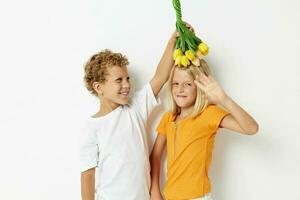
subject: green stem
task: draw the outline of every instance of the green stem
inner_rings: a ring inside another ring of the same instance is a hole
[[[179,34],[179,38],[177,40],[180,42],[176,42],[176,49],[180,48],[182,51],[183,52],[184,52],[189,49],[195,52],[197,49],[198,44],[201,43],[201,40],[191,31],[186,27],[186,24],[182,19],[181,7],[180,0],[172,0],[173,6],[175,10],[176,14],[176,29]]]

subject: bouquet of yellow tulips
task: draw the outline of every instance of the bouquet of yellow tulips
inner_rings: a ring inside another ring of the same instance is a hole
[[[175,49],[173,53],[173,59],[175,60],[175,64],[179,67],[186,67],[190,65],[192,63],[196,66],[200,66],[200,59],[207,55],[209,50],[208,46],[200,39],[187,27],[185,22],[182,21],[181,8],[180,1],[178,0],[172,0],[176,13],[176,29],[179,34],[179,36],[177,39]]]

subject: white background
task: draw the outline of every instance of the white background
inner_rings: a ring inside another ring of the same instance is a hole
[[[77,140],[80,128],[87,117],[98,111],[98,101],[87,92],[83,83],[83,65],[92,54],[106,48],[126,54],[131,62],[129,67],[135,90],[151,79],[167,41],[175,26],[175,14],[170,0],[153,0],[149,1],[137,0],[97,0],[51,0],[45,1],[31,0],[23,1],[13,0],[0,3],[0,173],[0,200],[41,200],[80,199],[80,177],[77,155]],[[246,109],[256,118],[260,125],[259,133],[252,137],[244,136],[223,130],[217,135],[212,166],[210,173],[212,182],[213,196],[216,200],[265,200],[300,199],[299,183],[300,173],[300,135],[300,93],[299,86],[300,62],[299,58],[300,40],[299,15],[300,3],[296,0],[261,0],[241,1],[237,0],[217,1],[182,0],[183,19],[191,23],[196,30],[197,35],[209,45],[211,50],[207,59],[213,70],[216,77],[230,96]],[[152,120],[150,147],[155,134],[154,129],[161,113],[161,109]]]

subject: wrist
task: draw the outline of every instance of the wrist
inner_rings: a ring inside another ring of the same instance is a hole
[[[220,104],[224,107],[227,107],[228,105],[232,100],[230,96],[226,95],[224,95],[226,96],[222,99]]]
[[[155,186],[157,187],[151,187],[150,192],[150,194],[155,194],[160,192],[160,190],[159,186]]]

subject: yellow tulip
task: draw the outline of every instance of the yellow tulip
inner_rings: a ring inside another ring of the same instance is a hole
[[[199,59],[203,59],[204,55],[203,56],[200,50],[197,50],[196,55]]]
[[[196,58],[192,61],[193,65],[194,65],[198,67],[199,65],[200,67],[200,59],[198,58]]]
[[[183,54],[181,50],[180,49],[176,49],[177,50],[174,50],[173,54],[173,58],[175,61],[178,56],[182,56]]]
[[[182,56],[181,61],[181,63],[184,67],[188,67],[186,66],[190,65],[190,61],[189,60],[186,56]]]
[[[181,64],[182,57],[183,56],[179,55],[175,58],[175,65],[176,65],[180,66]]]
[[[187,50],[185,53],[185,55],[189,60],[193,61],[195,59],[195,55],[194,54],[191,50]]]
[[[209,50],[208,46],[204,43],[203,42],[199,44],[198,48],[200,51],[202,55],[206,56],[207,55]]]

